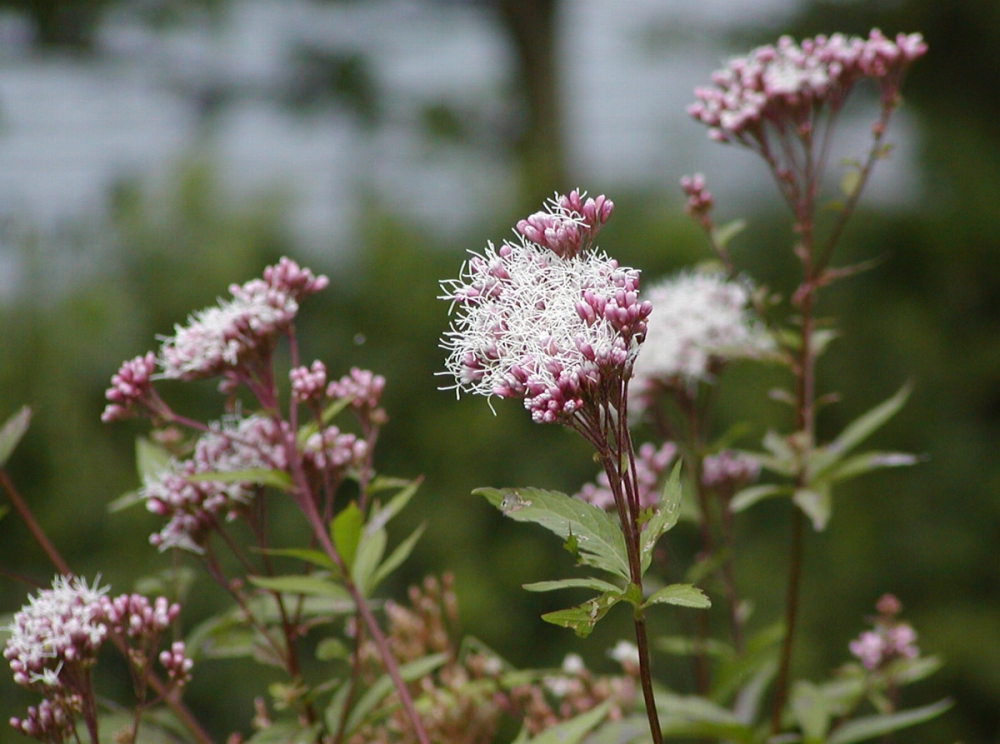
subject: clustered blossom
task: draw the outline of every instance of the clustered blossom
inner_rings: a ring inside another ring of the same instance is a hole
[[[716,454],[707,456],[703,459],[701,480],[704,487],[731,492],[745,484],[756,480],[760,473],[760,465],[759,461],[750,456],[728,450],[724,450]]]
[[[450,353],[445,365],[455,380],[455,391],[522,399],[536,422],[566,422],[595,396],[602,383],[626,380],[646,329],[646,319],[652,307],[638,297],[639,274],[580,242],[571,250],[554,238],[538,234],[540,218],[527,233],[546,241],[545,246],[526,238],[517,243],[506,242],[496,249],[491,243],[482,254],[475,254],[463,267],[460,278],[441,284],[457,315],[441,345]],[[594,199],[594,214],[610,213],[611,201]],[[553,206],[549,214],[556,218],[562,214]],[[563,197],[557,197],[552,204],[561,204]]]
[[[158,358],[162,377],[185,380],[201,379],[225,373],[270,349],[277,334],[287,329],[296,315],[301,299],[322,289],[329,283],[327,277],[316,275],[287,258],[282,258],[278,264],[266,268],[261,279],[254,279],[242,285],[231,285],[229,289],[232,298],[191,315],[186,326],[176,326],[174,336],[164,337]]]
[[[342,433],[337,426],[331,425],[307,438],[302,451],[304,464],[318,472],[337,470],[363,463],[368,451],[367,443],[363,440],[359,440],[354,434]]]
[[[99,649],[109,637],[119,637],[129,649],[129,659],[140,676],[148,672],[149,659],[162,633],[178,615],[180,607],[161,597],[152,602],[139,595],[106,596],[108,588],[88,584],[83,578],[57,576],[50,589],[43,589],[14,616],[4,653],[16,683],[40,693],[45,699],[37,706],[29,707],[26,719],[12,718],[9,723],[20,732],[46,742],[61,742],[72,737],[76,721],[81,716],[93,716],[94,693],[89,670],[96,662]],[[184,644],[178,642],[158,657],[174,686],[183,684],[189,679],[192,662],[186,657]],[[88,728],[96,724],[88,719]]]
[[[334,399],[351,399],[351,407],[363,418],[377,424],[384,423],[387,417],[384,411],[378,407],[386,382],[385,378],[370,371],[353,367],[348,374],[329,384],[326,391],[327,397]]]
[[[714,205],[714,197],[707,188],[704,175],[699,173],[689,176],[683,176],[680,181],[680,185],[687,199],[685,207],[686,213],[703,224],[710,224],[709,214]]]
[[[312,363],[311,367],[301,367],[293,368],[289,373],[291,384],[292,397],[295,402],[302,403],[322,397],[327,383],[327,373],[325,365],[321,361],[317,360]]]
[[[162,472],[146,477],[140,491],[149,511],[168,518],[168,523],[150,538],[150,542],[161,550],[177,547],[199,553],[203,551],[203,544],[221,516],[229,520],[234,519],[254,496],[253,483],[203,480],[190,480],[191,476],[204,473],[283,469],[287,462],[283,430],[273,419],[255,415],[247,417],[234,416],[212,425],[211,430],[198,439],[192,457],[185,460],[174,459]]]
[[[671,442],[667,442],[658,448],[651,443],[645,443],[639,448],[635,461],[639,504],[642,509],[655,506],[659,501],[659,485],[667,469],[676,456],[678,448]],[[596,483],[585,484],[575,496],[601,509],[610,510],[615,509],[616,503],[607,473],[602,471],[597,477]]]
[[[613,210],[613,202],[602,195],[595,198],[587,198],[576,189],[567,195],[557,195],[546,204],[547,208],[517,222],[516,231],[535,244],[549,249],[564,258],[572,257],[589,248],[600,227],[606,222]]]
[[[152,378],[156,368],[156,359],[152,351],[123,363],[117,373],[111,377],[111,385],[104,395],[109,402],[102,414],[101,418],[104,423],[125,419],[134,414],[133,407],[138,404],[149,404],[155,402],[155,393],[152,387]]]
[[[773,347],[773,340],[753,317],[749,308],[750,288],[746,282],[728,280],[719,273],[683,273],[653,287],[647,292],[653,309],[649,318],[646,339],[635,363],[632,390],[641,406],[644,398],[659,387],[711,380],[715,366],[726,359],[757,356]]]
[[[896,597],[887,593],[876,603],[879,614],[874,620],[874,629],[862,632],[857,639],[850,642],[849,650],[862,664],[867,670],[878,670],[897,659],[911,659],[919,656],[919,650],[916,645],[917,633],[909,623],[895,619],[901,609],[901,605]]]
[[[894,42],[874,28],[867,39],[840,34],[822,35],[796,43],[791,37],[782,36],[777,44],[759,47],[746,56],[733,59],[726,68],[712,74],[713,87],[699,87],[694,91],[698,101],[687,108],[695,119],[709,127],[709,137],[717,141],[739,143],[753,147],[765,140],[764,126],[769,123],[780,128],[791,127],[805,133],[811,126],[813,115],[827,103],[834,110],[838,109],[855,84],[866,77],[878,83],[884,107],[894,104],[905,68],[927,51],[921,34],[898,34]]]

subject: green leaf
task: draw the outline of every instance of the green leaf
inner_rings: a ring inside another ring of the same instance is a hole
[[[369,488],[370,493],[390,486],[400,488],[400,490],[385,506],[374,511],[369,520],[366,530],[373,531],[383,527],[407,505],[420,487],[422,480],[410,481],[400,480],[378,479],[379,488]]]
[[[577,538],[581,563],[607,571],[625,580],[630,580],[627,556],[622,531],[609,514],[602,509],[562,493],[531,488],[509,489],[480,488],[472,492],[484,497],[507,516],[517,521],[536,523],[552,532],[565,541],[571,533]]]
[[[563,589],[576,588],[585,588],[604,593],[623,592],[620,588],[608,582],[594,578],[570,578],[561,580],[537,582],[521,585],[525,590],[533,592],[545,592]]]
[[[164,447],[151,441],[147,438],[141,436],[136,438],[135,449],[136,469],[140,479],[153,478],[170,467],[173,458],[169,451]]]
[[[868,452],[844,460],[831,471],[827,477],[830,482],[843,481],[877,469],[911,466],[916,464],[922,459],[914,454],[895,452]]]
[[[327,578],[316,575],[305,576],[297,575],[289,575],[277,577],[249,576],[248,578],[252,584],[266,590],[287,594],[324,597],[339,600],[350,600],[350,595],[343,586]]]
[[[762,500],[773,497],[791,495],[793,491],[791,487],[771,484],[764,484],[746,488],[741,490],[734,495],[730,502],[730,510],[734,513],[738,513],[745,510],[754,504]]]
[[[895,731],[933,719],[950,708],[953,704],[950,699],[944,699],[933,704],[888,715],[869,716],[848,721],[831,734],[826,744],[851,744],[876,738]]]
[[[611,706],[611,699],[606,701],[584,713],[546,729],[530,740],[531,744],[579,744],[587,734],[606,718]]]
[[[838,331],[831,329],[822,329],[814,331],[809,342],[812,349],[814,357],[819,358],[833,340],[837,339],[841,335]]]
[[[884,424],[902,408],[912,391],[912,384],[906,383],[895,395],[864,414],[846,427],[833,441],[819,450],[810,465],[811,478],[823,477],[826,471],[836,463],[847,453],[863,441]]]
[[[824,530],[829,520],[832,510],[832,502],[829,483],[824,482],[813,483],[812,488],[801,488],[796,490],[793,495],[793,502],[811,519],[814,529],[818,532]]]
[[[349,659],[351,652],[344,643],[337,638],[329,637],[320,641],[317,645],[315,653],[317,660],[324,661],[328,661],[340,659]]]
[[[9,417],[0,429],[0,468],[3,467],[29,427],[31,416],[31,410],[28,406],[24,406],[15,413]]]
[[[246,744],[311,744],[316,741],[321,729],[321,723],[304,726],[297,722],[285,721],[279,721],[259,731],[246,740]]]
[[[673,469],[670,477],[664,484],[661,501],[657,506],[653,515],[645,524],[640,535],[641,568],[644,575],[650,564],[654,548],[660,537],[675,526],[679,518],[682,498],[682,490],[680,482],[681,463],[679,461]]]
[[[394,690],[394,684],[389,675],[385,674],[376,681],[355,704],[347,720],[344,733],[349,735],[364,722],[369,713],[387,696]],[[449,657],[448,653],[442,653],[421,658],[399,667],[399,674],[404,682],[413,682],[431,673],[446,663]]]
[[[332,521],[330,527],[330,536],[337,551],[342,560],[347,571],[351,572],[355,557],[361,538],[363,523],[363,516],[356,503],[352,500]]]
[[[671,584],[655,592],[643,603],[643,608],[656,604],[666,604],[694,608],[707,608],[711,606],[711,601],[701,590],[690,584]]]
[[[137,504],[145,502],[144,496],[137,489],[123,494],[109,503],[107,507],[109,513],[117,513],[133,506]]]
[[[745,220],[741,219],[737,219],[717,227],[713,228],[711,236],[714,243],[718,246],[723,248],[737,235],[745,229],[747,224]]]
[[[328,423],[352,403],[350,398],[333,400],[324,410],[321,417],[324,425]],[[312,420],[300,427],[296,435],[296,442],[300,450],[312,435],[318,433],[320,427],[315,420]]]
[[[236,471],[218,471],[199,473],[186,476],[187,480],[193,482],[249,483],[273,487],[289,493],[293,488],[291,477],[287,472],[279,470],[257,469],[247,469]]]
[[[389,556],[377,569],[371,579],[370,591],[374,590],[386,577],[407,559],[422,535],[426,525],[422,524],[402,542],[397,546]]]
[[[696,696],[681,696],[668,693],[661,693],[656,696],[663,734],[668,737],[706,738],[748,743],[754,740],[752,729],[739,721],[729,710],[706,699]]]
[[[853,168],[842,175],[840,183],[840,190],[848,199],[853,198],[862,182],[861,172]]]
[[[352,579],[364,596],[368,596],[374,587],[371,583],[371,579],[383,558],[388,539],[386,529],[380,529],[369,534],[366,529],[357,546],[354,558],[354,563],[351,571]]]
[[[336,565],[326,554],[318,550],[291,548],[265,548],[256,551],[269,555],[293,558],[309,563],[330,571],[334,573],[338,572]]]
[[[819,744],[823,742],[830,723],[830,711],[828,702],[818,687],[805,680],[797,680],[793,688],[790,703],[793,716],[801,729],[805,744]]]
[[[655,647],[665,653],[683,656],[692,656],[702,654],[724,659],[733,659],[736,655],[732,646],[716,639],[708,638],[703,639],[678,636],[661,636],[654,641]]]
[[[614,592],[607,592],[576,607],[549,613],[542,615],[542,620],[563,627],[573,629],[578,637],[585,638],[592,632],[595,626],[607,613],[613,606],[623,599],[622,593],[618,589]]]

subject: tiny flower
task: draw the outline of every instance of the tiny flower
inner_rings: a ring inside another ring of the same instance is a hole
[[[615,661],[622,665],[624,671],[628,674],[634,674],[638,672],[640,663],[638,648],[634,644],[624,641],[619,641],[612,649],[608,651],[608,656]]]
[[[644,396],[659,387],[711,379],[714,364],[726,359],[757,356],[773,347],[773,340],[754,319],[749,309],[750,289],[746,282],[730,281],[715,273],[685,273],[654,286],[647,292],[653,309],[649,317],[646,340],[635,364],[633,390],[642,406]]]
[[[705,179],[702,174],[698,173],[691,176],[685,176],[681,178],[680,183],[682,189],[687,197],[685,209],[687,214],[701,221],[708,221],[708,215],[714,205],[714,198],[706,187]]]
[[[535,244],[548,248],[561,257],[572,257],[589,248],[597,232],[609,217],[613,209],[613,202],[602,195],[593,200],[575,189],[567,195],[557,195],[546,203],[546,209],[517,222],[516,231]]]
[[[706,456],[702,463],[702,484],[709,488],[731,491],[749,482],[756,480],[760,472],[760,464],[755,458],[735,452],[725,450],[715,455]]]
[[[101,416],[102,421],[106,423],[125,419],[134,414],[134,406],[151,400],[153,396],[152,377],[156,367],[155,355],[151,351],[143,356],[138,356],[131,360],[124,362],[116,374],[112,376],[111,385],[104,395],[109,402]]]
[[[370,371],[354,367],[338,381],[331,382],[327,388],[326,393],[327,397],[337,399],[350,399],[352,408],[362,417],[378,425],[384,424],[387,419],[385,411],[378,407],[386,382],[385,378]]]
[[[311,367],[301,367],[293,368],[289,373],[292,389],[292,399],[299,404],[322,396],[327,383],[327,375],[325,366],[321,361],[317,360],[312,363]]]
[[[916,658],[920,652],[916,645],[917,633],[909,623],[895,619],[903,606],[894,595],[886,594],[879,599],[876,606],[880,614],[873,619],[874,629],[862,632],[858,638],[849,643],[849,650],[862,664],[867,670],[880,670],[894,660]]]
[[[230,285],[231,298],[190,316],[186,326],[175,326],[175,335],[164,338],[158,358],[162,377],[185,380],[194,380],[224,374],[251,360],[256,355],[267,354],[274,342],[276,335],[286,330],[298,312],[298,304],[301,299],[325,287],[329,282],[325,276],[316,276],[287,258],[282,258],[277,265],[265,268],[263,279],[254,279],[242,285]]]

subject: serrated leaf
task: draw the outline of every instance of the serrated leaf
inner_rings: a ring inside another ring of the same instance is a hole
[[[334,517],[330,525],[330,537],[347,571],[351,572],[358,546],[361,540],[363,525],[363,516],[356,503],[352,501]]]
[[[546,592],[564,589],[583,588],[605,593],[623,592],[620,588],[608,582],[594,578],[570,578],[561,580],[536,582],[522,585],[525,590],[532,592]]]
[[[199,473],[185,476],[188,481],[195,482],[248,483],[264,486],[270,486],[286,492],[293,490],[292,478],[287,472],[279,470],[259,469],[246,469],[237,471],[216,471]]]
[[[944,699],[930,705],[886,715],[871,716],[847,721],[829,736],[826,744],[852,744],[873,739],[898,730],[930,720],[949,709],[953,704],[950,699]]]
[[[370,590],[374,590],[381,582],[409,557],[414,547],[419,540],[423,533],[426,525],[422,524],[402,542],[397,546],[389,556],[378,568],[375,572],[371,580]]]
[[[757,502],[774,497],[791,495],[793,491],[791,487],[771,484],[763,484],[746,488],[739,491],[730,499],[729,508],[734,514],[745,510]]]
[[[594,627],[607,613],[616,604],[623,599],[620,590],[614,592],[607,592],[576,607],[549,613],[542,615],[542,619],[547,622],[574,630],[578,637],[585,638],[591,633]]]
[[[24,406],[7,419],[0,430],[0,469],[4,466],[12,453],[30,426],[31,410],[28,406]]]
[[[371,584],[371,579],[379,564],[382,560],[387,543],[388,537],[385,529],[380,529],[370,534],[365,531],[357,546],[351,571],[352,579],[364,596],[368,596],[373,588]]]
[[[656,544],[660,537],[675,526],[680,516],[682,496],[682,490],[680,482],[681,463],[677,462],[664,486],[660,502],[656,505],[654,515],[644,524],[640,537],[641,570],[644,575],[651,562],[652,554]]]
[[[643,604],[644,608],[656,604],[668,604],[685,607],[703,609],[711,606],[711,601],[701,590],[690,584],[671,584],[655,592],[647,598]]]
[[[737,235],[745,229],[747,224],[745,220],[741,219],[737,219],[712,229],[712,241],[718,246],[723,248]]]
[[[532,488],[508,489],[480,488],[472,492],[484,497],[507,516],[517,521],[535,523],[549,530],[565,541],[571,532],[578,541],[581,563],[607,571],[627,581],[630,577],[624,538],[620,528],[604,510],[562,493]]]
[[[147,437],[136,437],[135,446],[136,471],[141,479],[153,478],[170,467],[173,458],[169,451],[164,447],[151,441]]]
[[[579,744],[587,734],[606,718],[611,706],[612,700],[607,700],[599,705],[573,718],[546,729],[530,740],[531,744]]]
[[[394,690],[394,684],[389,675],[385,674],[376,681],[354,705],[348,718],[343,732],[349,735],[360,726],[375,707],[388,695]],[[431,673],[446,663],[449,657],[447,652],[421,658],[399,667],[399,675],[404,682],[413,682]]]
[[[818,532],[824,530],[830,518],[832,510],[832,502],[829,485],[825,483],[816,483],[810,488],[797,489],[793,495],[793,501],[811,519],[814,529]]]
[[[278,593],[321,597],[339,600],[350,600],[350,595],[343,586],[329,579],[316,575],[307,576],[293,575],[275,577],[255,576],[248,576],[249,581],[255,586]]]

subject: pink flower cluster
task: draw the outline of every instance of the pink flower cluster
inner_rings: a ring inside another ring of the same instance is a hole
[[[140,678],[149,672],[149,663],[162,634],[179,614],[180,607],[161,597],[152,602],[139,595],[124,595],[114,598],[106,597],[107,587],[90,586],[84,579],[57,576],[50,589],[42,590],[14,615],[4,653],[17,684],[35,690],[45,697],[40,705],[29,707],[26,719],[12,718],[9,723],[20,732],[46,742],[61,742],[71,737],[78,716],[93,710],[93,692],[89,670],[96,663],[98,651],[109,637],[118,637],[129,647],[129,659]],[[192,663],[185,653],[184,644],[177,642],[158,657],[172,683],[178,687],[189,680]]]
[[[734,142],[752,146],[763,141],[765,124],[808,131],[814,113],[826,103],[836,110],[848,95],[855,83],[865,78],[874,79],[879,87],[884,106],[895,103],[904,70],[927,51],[927,47],[920,34],[898,34],[894,42],[874,28],[867,39],[836,34],[806,39],[799,44],[786,35],[777,44],[759,47],[746,56],[732,60],[726,68],[713,74],[714,87],[701,87],[694,90],[698,101],[687,108],[688,112],[697,120],[709,127],[709,137],[720,142]]]
[[[191,476],[217,472],[221,473],[254,470],[282,469],[286,466],[285,432],[272,418],[254,415],[246,418],[234,417],[213,425],[212,430],[198,439],[192,457],[185,460],[173,460],[166,469],[145,479],[140,491],[149,511],[168,518],[168,523],[150,538],[150,542],[161,550],[177,547],[200,553],[207,538],[221,516],[230,520],[235,518],[254,496],[253,483],[204,480],[192,480]]]
[[[683,176],[680,181],[681,188],[687,198],[685,210],[688,215],[702,222],[706,221],[710,212],[714,205],[713,195],[707,189],[704,175],[699,173],[689,176]]]
[[[867,670],[877,670],[898,659],[911,659],[919,656],[919,650],[916,645],[917,633],[909,623],[897,620],[896,616],[901,609],[901,605],[896,597],[887,593],[878,601],[877,606],[880,614],[874,620],[874,629],[862,632],[857,639],[850,642],[849,650],[862,664]]]
[[[611,202],[601,196],[580,206],[591,218],[576,212],[567,217],[563,204],[577,204],[582,198],[576,191],[568,197],[557,197],[550,202],[550,212],[537,214],[519,224],[524,238],[518,243],[505,242],[497,249],[490,243],[482,255],[473,253],[457,280],[442,282],[443,298],[450,301],[457,315],[441,344],[450,353],[445,366],[455,380],[455,391],[522,399],[536,422],[567,422],[590,401],[594,402],[602,383],[625,382],[644,336],[651,305],[638,299],[639,274],[591,248],[595,231],[611,211]]]
[[[664,474],[677,455],[677,447],[671,442],[667,442],[657,449],[652,443],[645,443],[639,448],[636,459],[636,472],[640,508],[654,507],[659,501],[659,490]],[[606,510],[616,509],[615,498],[610,486],[610,480],[605,472],[600,472],[595,483],[585,484],[575,496],[593,505]]]
[[[138,404],[153,405],[156,399],[152,384],[152,380],[156,367],[156,360],[153,351],[124,362],[111,381],[111,386],[106,392],[105,397],[109,401],[101,417],[104,423],[126,419],[134,414],[134,406]]]
[[[760,473],[760,464],[755,458],[728,450],[724,450],[714,455],[706,456],[702,463],[702,484],[708,488],[731,491],[745,484],[756,480]]]
[[[158,359],[162,377],[185,380],[201,379],[224,373],[253,358],[270,350],[277,334],[286,330],[298,312],[299,300],[324,288],[328,283],[327,277],[314,275],[288,258],[282,258],[278,264],[266,268],[262,279],[254,279],[242,285],[230,285],[231,298],[192,315],[185,326],[176,326],[174,335],[163,339]]]
[[[528,240],[540,246],[548,248],[561,257],[572,257],[589,248],[600,227],[607,221],[614,207],[613,202],[602,195],[595,198],[588,198],[575,189],[567,195],[557,195],[547,203],[547,208],[517,222],[516,230]]]

